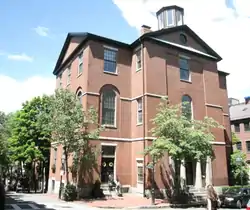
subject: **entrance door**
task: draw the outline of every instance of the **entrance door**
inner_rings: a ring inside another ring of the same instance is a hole
[[[186,185],[194,185],[194,168],[193,164],[194,165],[192,161],[186,161]]]
[[[101,182],[103,183],[107,183],[108,181],[108,177],[110,174],[112,175],[114,179],[116,179],[116,175],[115,164],[116,163],[115,158],[115,154],[116,146],[110,145],[102,145],[102,151],[101,168]]]
[[[102,157],[102,159],[101,164],[102,162],[101,169],[101,182],[103,183],[107,183],[108,181],[108,176],[111,174],[115,179],[114,174],[114,160],[115,158]]]

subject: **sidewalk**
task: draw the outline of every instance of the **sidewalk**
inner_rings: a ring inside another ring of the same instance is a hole
[[[86,205],[86,204],[91,207],[100,208],[133,208],[131,207],[138,208],[164,208],[169,207],[169,204],[165,201],[161,199],[156,199],[156,205],[152,206],[151,203],[151,199],[148,199],[141,196],[143,195],[131,194],[124,194],[123,197],[117,197],[115,196],[104,199],[94,200],[89,200],[75,201],[75,203],[81,204],[81,203]]]

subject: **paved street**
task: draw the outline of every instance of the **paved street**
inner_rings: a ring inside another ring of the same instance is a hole
[[[45,194],[32,194],[12,193],[7,196],[6,209],[7,210],[35,210],[33,209],[40,210],[96,210],[99,208],[94,208],[83,204],[79,204],[72,202],[67,203],[59,200],[55,197],[51,197]],[[203,210],[206,208],[189,208],[192,210]],[[167,209],[171,210],[171,208],[159,208],[162,209]],[[224,208],[220,210],[229,210],[229,209]],[[173,210],[182,210],[177,208]],[[234,210],[235,209],[230,209],[230,210]],[[152,209],[148,209],[146,210],[150,210]]]

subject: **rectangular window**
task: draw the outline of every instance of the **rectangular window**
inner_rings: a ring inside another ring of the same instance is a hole
[[[167,13],[167,21],[168,25],[173,25],[174,24],[173,15],[173,10],[168,10]]]
[[[54,163],[56,166],[57,156],[57,148],[54,148]]]
[[[237,142],[236,145],[236,147],[238,150],[242,150],[242,143],[241,142]]]
[[[115,92],[111,90],[106,90],[108,91],[103,92],[102,99],[102,124],[104,125],[108,125],[115,126],[115,117],[116,111],[115,113],[116,107],[116,97]]]
[[[250,131],[250,127],[249,122],[245,122],[244,125],[244,130],[246,131]]]
[[[143,183],[144,179],[143,166],[143,160],[137,160],[137,183]]]
[[[236,123],[238,124],[234,124],[234,128],[235,132],[240,132],[240,124]]]
[[[139,69],[140,71],[142,66],[141,63],[142,65],[141,60],[141,49],[140,49],[136,51],[136,68],[137,72]]]
[[[188,59],[182,58],[179,59],[180,73],[180,80],[190,81],[190,75],[189,64]]]
[[[115,73],[116,73],[117,63],[117,50],[112,49],[104,48],[104,72]]]
[[[142,113],[143,115],[142,111],[143,107],[142,106],[142,98],[141,98],[137,100],[137,124],[142,124]]]
[[[55,180],[52,180],[52,191],[56,190],[55,189]]]
[[[67,85],[69,85],[71,81],[71,67],[70,65],[67,69]]]
[[[250,141],[246,141],[246,148],[247,152],[250,152]]]
[[[79,53],[81,54],[78,55],[78,76],[82,74],[83,70],[83,51]]]

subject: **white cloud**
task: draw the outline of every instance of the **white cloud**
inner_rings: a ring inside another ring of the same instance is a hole
[[[7,57],[9,60],[22,61],[32,62],[33,60],[33,58],[29,56],[24,53],[20,54],[8,54]]]
[[[185,10],[185,23],[190,27],[206,42],[224,58],[219,64],[218,69],[231,73],[228,79],[228,88],[229,96],[235,97],[241,99],[250,92],[250,85],[249,81],[250,75],[249,64],[248,66],[250,44],[249,40],[250,34],[250,19],[248,18],[250,15],[250,4],[249,0],[234,0],[234,5],[236,9],[236,12],[226,7],[225,0],[156,0],[112,0],[120,9],[124,17],[131,26],[140,29],[141,25],[145,24],[151,26],[155,31],[157,28],[157,18],[151,13],[154,13],[163,6],[176,5],[183,7]]]
[[[54,92],[55,86],[55,78],[53,77],[49,77],[47,78],[39,76],[34,76],[27,79],[23,81],[18,81],[8,76],[2,75],[0,73],[0,96],[1,100],[0,105],[0,111],[3,111],[7,113],[10,112],[15,111],[21,108],[22,103],[26,101],[31,99],[36,96],[40,96],[44,94],[51,94]]]
[[[35,32],[40,36],[46,37],[49,36],[49,28],[41,26],[36,26],[38,27],[34,28]]]

